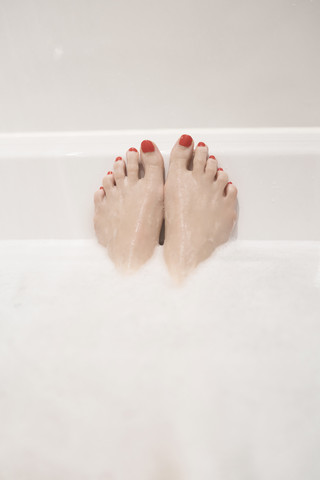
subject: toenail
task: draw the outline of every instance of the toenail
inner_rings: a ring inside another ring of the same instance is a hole
[[[144,153],[154,152],[155,149],[153,143],[149,140],[143,140],[141,144],[141,148]]]
[[[205,143],[201,142],[199,142],[197,146],[200,147],[204,147],[207,145]]]
[[[107,175],[111,175],[113,172],[112,171],[108,171]]]
[[[185,134],[181,136],[179,140],[179,144],[185,147],[189,147],[192,143],[193,140],[191,136]]]
[[[137,149],[133,147],[132,147],[128,150],[131,151],[137,152]]]
[[[99,189],[101,190],[104,190],[104,187],[102,186],[101,185]]]
[[[122,159],[122,157],[118,157],[114,160],[117,161],[123,160]]]
[[[230,182],[227,183],[227,185],[232,184],[231,180]]]
[[[213,155],[209,156],[209,158],[215,159],[217,158]]]
[[[218,168],[217,170],[219,171],[223,171],[223,168]]]

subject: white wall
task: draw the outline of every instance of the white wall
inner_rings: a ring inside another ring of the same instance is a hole
[[[319,66],[320,36],[320,0],[314,0],[107,0],[0,0],[0,132],[23,131],[119,129],[144,128],[299,126],[320,126],[320,70]]]

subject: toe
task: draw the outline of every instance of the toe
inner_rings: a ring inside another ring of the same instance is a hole
[[[139,154],[136,148],[132,147],[127,151],[126,155],[127,163],[127,173],[128,181],[131,185],[132,184],[137,182],[139,177]]]
[[[222,191],[224,191],[229,179],[227,173],[223,171],[223,169],[222,168],[218,168],[215,182],[216,186]]]
[[[99,207],[103,201],[104,197],[105,197],[105,193],[104,188],[105,187],[101,186],[98,191],[97,190],[94,194],[94,203],[96,207]]]
[[[164,164],[162,156],[158,148],[152,141],[148,140],[143,140],[141,144],[141,149],[140,151],[141,159],[145,173],[145,177],[147,181],[152,180],[163,183],[164,171]]]
[[[116,184],[118,187],[122,188],[124,184],[125,174],[125,163],[122,157],[118,157],[115,159],[114,166],[114,176]]]
[[[206,164],[208,156],[208,149],[205,143],[201,142],[199,142],[195,150],[195,152],[193,162],[193,174],[197,176],[203,174],[205,171]]]
[[[114,189],[115,184],[113,172],[109,171],[105,177],[104,177],[102,182],[106,196],[108,194],[113,187]]]
[[[226,188],[225,186],[225,191],[227,199],[231,200],[229,201],[234,201],[237,197],[237,192],[238,194],[237,188],[231,183],[233,182],[228,182]]]
[[[208,159],[206,164],[205,171],[206,176],[209,180],[213,181],[217,173],[218,164],[216,159],[212,154]]]
[[[193,148],[194,144],[191,136],[184,134],[177,141],[173,148],[171,152],[170,159],[170,169],[173,168],[187,169],[191,162],[193,155]]]

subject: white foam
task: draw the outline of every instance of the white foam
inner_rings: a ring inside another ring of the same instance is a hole
[[[317,422],[320,417],[319,350],[320,287],[318,281],[320,244],[315,242],[232,242],[222,248],[179,288],[173,286],[164,267],[161,246],[152,260],[137,275],[124,279],[117,274],[102,249],[90,241],[33,241],[29,242],[0,242],[0,312],[0,479],[61,480],[162,480],[297,479],[318,479],[320,472],[318,453],[320,434]]]

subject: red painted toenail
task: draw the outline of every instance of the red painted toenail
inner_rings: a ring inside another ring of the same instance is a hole
[[[108,171],[107,175],[111,175],[113,172],[112,171]]]
[[[209,158],[215,159],[217,158],[213,155],[209,156]]]
[[[227,183],[227,185],[232,184],[231,180],[230,182]]]
[[[99,189],[101,190],[104,190],[104,187],[102,186],[101,185]]]
[[[181,136],[179,140],[179,144],[185,147],[189,147],[192,143],[193,140],[191,136],[185,134]]]
[[[132,147],[128,150],[131,151],[137,152],[137,149],[133,147]]]
[[[122,159],[122,157],[118,157],[114,160],[117,161],[123,160]]]
[[[218,168],[217,170],[219,171],[223,171],[223,168]]]
[[[199,142],[197,146],[200,147],[204,147],[207,145],[205,143],[201,142]]]
[[[155,149],[153,143],[149,140],[143,140],[141,144],[141,148],[144,153],[154,152]]]

